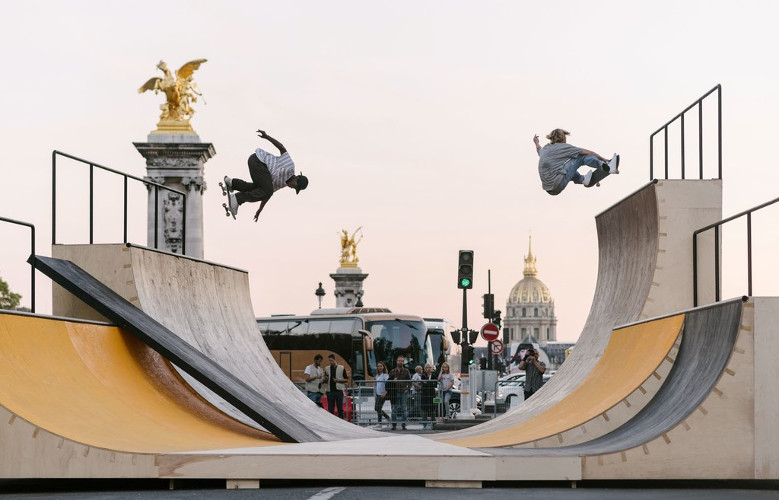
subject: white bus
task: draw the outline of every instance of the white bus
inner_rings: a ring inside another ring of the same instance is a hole
[[[257,318],[258,327],[266,344],[279,365],[293,382],[302,382],[304,367],[313,362],[314,354],[319,353],[326,357],[332,352],[340,363],[349,368],[352,380],[370,380],[376,375],[376,362],[383,361],[389,370],[395,367],[397,357],[403,355],[406,359],[406,366],[413,372],[415,365],[435,364],[432,343],[423,319],[417,316],[392,313],[388,309],[366,308],[317,309],[310,316],[277,316]],[[344,337],[353,339],[350,344],[343,342]]]

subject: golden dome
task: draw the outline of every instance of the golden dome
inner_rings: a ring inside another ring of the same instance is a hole
[[[541,280],[537,279],[536,259],[532,253],[531,241],[529,237],[529,248],[528,255],[524,257],[525,263],[524,278],[513,287],[508,298],[508,303],[513,304],[540,303],[552,303],[553,301],[549,289]]]

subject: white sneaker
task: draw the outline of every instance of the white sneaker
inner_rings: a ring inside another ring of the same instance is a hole
[[[228,190],[232,191],[233,190],[232,183],[232,179],[227,176],[224,176],[224,183]]]
[[[594,171],[593,170],[589,170],[584,176],[582,184],[586,187],[590,187],[590,184],[592,176]]]
[[[237,214],[239,205],[237,201],[235,194],[230,193],[228,198],[229,208],[230,211],[234,219]]]
[[[620,158],[618,154],[615,153],[612,158],[608,163],[608,170],[610,174],[619,174],[618,165],[619,167],[619,162]]]

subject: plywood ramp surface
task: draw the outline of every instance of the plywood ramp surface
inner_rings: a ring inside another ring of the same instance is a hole
[[[451,444],[472,447],[492,447],[516,445],[555,436],[584,425],[621,403],[656,373],[657,369],[666,359],[681,332],[684,316],[676,315],[658,321],[643,323],[615,330],[602,357],[593,364],[593,368],[584,381],[564,398],[544,412],[525,421],[488,434],[483,434],[476,437],[445,440]]]
[[[271,355],[260,334],[252,307],[247,273],[230,267],[177,255],[121,244],[102,245],[54,245],[52,251],[53,256],[71,261],[148,315],[260,395],[276,415],[283,415],[284,422],[276,422],[280,426],[296,425],[305,428],[305,433],[296,433],[296,441],[333,440],[380,437],[384,434],[348,423],[318,408],[283,373]],[[248,424],[245,416],[222,398],[182,371],[182,377],[210,402],[232,416]],[[63,304],[63,310],[55,310],[55,314],[66,315],[90,313],[84,307],[70,307],[73,299],[64,294],[64,298],[54,301]]]
[[[531,398],[505,414],[491,421],[468,429],[447,434],[440,439],[478,436],[520,423],[543,413],[563,399],[585,380],[604,352],[613,328],[645,319],[675,313],[693,306],[690,281],[692,256],[691,234],[696,229],[721,218],[721,181],[653,181],[595,217],[599,249],[596,287],[588,317],[571,355],[547,384]]]
[[[280,444],[276,438],[228,418],[204,402],[182,382],[175,379],[150,373],[143,358],[149,354],[131,335],[114,326],[75,322],[56,319],[7,314],[0,314],[0,400],[0,404],[15,415],[46,431],[85,445],[118,451],[145,453],[188,451]]]
[[[750,479],[754,474],[754,461],[752,437],[754,432],[754,404],[752,398],[752,303],[744,305],[737,299],[686,312],[681,346],[678,357],[662,387],[652,399],[634,418],[610,433],[582,444],[556,448],[534,449],[490,449],[494,453],[513,456],[581,456],[583,465],[583,479],[704,478],[708,477]]]

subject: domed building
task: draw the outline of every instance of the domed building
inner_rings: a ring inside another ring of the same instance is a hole
[[[536,342],[542,347],[551,341],[557,341],[556,326],[557,321],[554,310],[554,302],[549,289],[542,281],[537,278],[536,259],[532,252],[532,241],[529,237],[529,246],[528,253],[525,259],[524,278],[514,285],[507,300],[504,318],[504,329],[509,343],[524,342],[530,337],[532,342]]]

